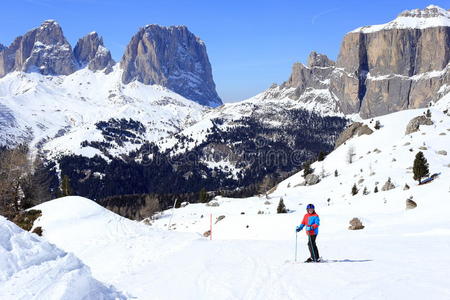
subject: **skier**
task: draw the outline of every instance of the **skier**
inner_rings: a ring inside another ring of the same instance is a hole
[[[320,260],[319,252],[316,244],[316,240],[318,233],[318,228],[320,224],[320,220],[318,215],[316,214],[314,204],[307,204],[307,214],[305,214],[302,221],[300,225],[296,227],[296,232],[300,232],[306,225],[306,233],[309,239],[308,243],[308,247],[311,255],[305,262],[319,262]]]

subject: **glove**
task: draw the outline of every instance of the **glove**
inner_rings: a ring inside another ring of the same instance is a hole
[[[296,232],[299,232],[303,229],[299,226],[296,227]]]
[[[315,229],[311,226],[307,226],[306,229],[307,231],[311,231]]]

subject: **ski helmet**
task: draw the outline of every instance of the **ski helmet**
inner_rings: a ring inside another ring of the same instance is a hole
[[[313,209],[314,211],[315,208],[313,204],[308,204],[307,207],[307,211],[309,209]]]

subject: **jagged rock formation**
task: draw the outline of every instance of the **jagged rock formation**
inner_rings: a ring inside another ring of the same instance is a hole
[[[106,68],[105,72],[110,72],[114,63],[109,50],[104,47],[103,40],[96,32],[91,32],[91,33],[78,40],[78,41],[74,49],[74,55],[79,64],[83,67],[86,66],[93,71],[102,70]]]
[[[207,106],[220,106],[222,102],[215,89],[211,67],[204,42],[193,34],[184,26],[177,26],[165,27],[157,25],[148,25],[140,30],[131,40],[121,62],[123,70],[122,82],[126,84],[132,81],[136,80],[146,84],[157,84],[165,87],[191,100]],[[103,70],[107,73],[111,72],[114,64],[110,51],[104,47],[103,40],[95,31],[79,39],[73,51],[70,45],[64,36],[61,27],[56,21],[48,20],[38,27],[15,39],[8,48],[0,44],[0,78],[13,71],[36,72],[46,75],[69,75],[81,68],[87,68],[93,71]]]
[[[55,75],[59,74],[66,75],[74,72],[77,68],[77,63],[73,55],[71,46],[65,38],[61,28],[57,22],[52,20],[48,20],[38,27],[28,32],[24,35],[16,38],[10,46],[0,51],[0,78],[8,73],[14,71],[20,71],[29,72],[36,71],[46,75]]]
[[[385,114],[405,109],[424,107],[429,103],[440,98],[449,90],[447,85],[450,84],[450,66],[448,65],[450,57],[450,12],[435,6],[430,6],[422,10],[413,10],[404,12],[396,19],[386,24],[359,28],[347,34],[344,38],[336,65],[338,66],[331,78],[330,89],[340,100],[340,108],[346,114],[359,112],[362,117],[366,118]]]
[[[186,26],[175,26],[165,27],[157,25],[148,25],[139,30],[132,38],[121,61],[121,66],[123,70],[122,82],[126,84],[134,80],[140,81],[145,84],[158,84],[166,87],[178,93],[187,98],[195,101],[201,104],[211,106],[218,106],[222,103],[215,89],[215,84],[212,77],[211,66],[207,54],[204,42],[189,31]]]

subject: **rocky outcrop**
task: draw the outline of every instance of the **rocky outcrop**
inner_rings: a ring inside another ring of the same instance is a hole
[[[444,93],[442,87],[450,83],[450,49],[449,45],[450,37],[450,12],[434,6],[430,6],[423,10],[404,11],[397,19],[386,24],[359,28],[349,33],[344,37],[337,62],[337,67],[331,78],[330,89],[340,100],[340,108],[345,113],[358,113],[365,118],[381,115],[405,109],[424,107],[432,101],[438,100]]]
[[[360,230],[365,228],[365,226],[364,226],[359,218],[354,218],[349,221],[350,225],[348,229],[351,230]]]
[[[77,68],[77,63],[73,55],[71,46],[65,38],[61,28],[57,22],[52,20],[48,20],[38,27],[28,32],[24,35],[16,38],[10,46],[0,51],[0,78],[12,71],[37,72],[46,75],[66,75],[74,72]]]
[[[417,207],[417,203],[411,199],[413,198],[411,197],[407,199],[406,202],[406,208],[407,210],[416,208]]]
[[[435,152],[437,153],[435,154],[446,156],[447,155],[447,151],[445,150],[439,150]]]
[[[320,180],[320,179],[317,175],[313,174],[308,174],[305,178],[305,184],[308,185],[313,185],[317,184]]]
[[[80,66],[83,67],[87,66],[91,71],[104,70],[107,72],[111,71],[114,64],[110,51],[104,47],[103,40],[95,31],[79,39],[74,49],[74,55]]]
[[[414,118],[410,120],[406,128],[405,135],[407,135],[415,132],[418,131],[420,126],[423,125],[432,125],[434,124],[432,120],[429,118],[423,115]]]
[[[391,182],[391,178],[389,178],[385,183],[382,188],[382,191],[387,191],[395,188],[395,185]]]
[[[128,45],[121,61],[123,72],[122,80],[125,84],[135,80],[139,81],[145,84],[158,84],[166,87],[184,96],[201,104],[211,106],[218,106],[222,103],[215,89],[211,68],[204,42],[189,31],[186,26],[175,26],[165,27],[157,25],[148,25],[139,30],[132,38]]]
[[[365,124],[358,122],[354,122],[341,133],[337,139],[335,145],[335,149],[337,148],[348,140],[356,136],[367,135],[373,134],[373,130],[371,129]]]

